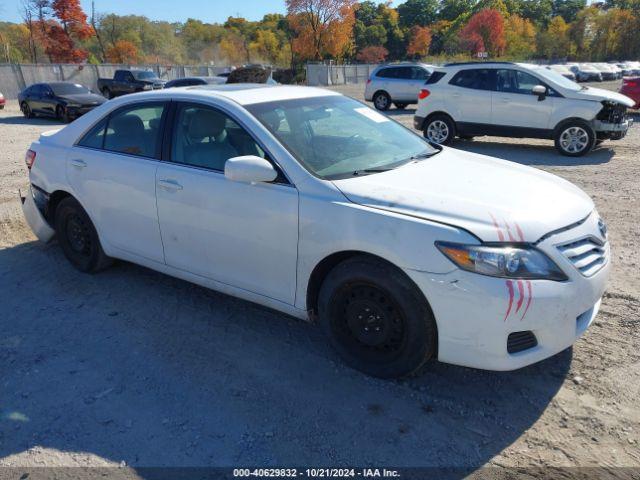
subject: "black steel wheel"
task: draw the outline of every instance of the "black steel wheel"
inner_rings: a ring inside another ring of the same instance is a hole
[[[56,209],[55,222],[55,227],[58,240],[67,259],[79,270],[83,272],[96,272],[105,268],[112,263],[112,259],[105,254],[101,246],[96,230],[87,213],[74,198],[68,197],[60,202]]]
[[[437,342],[436,324],[428,304],[421,293],[402,271],[389,264],[369,256],[358,256],[347,260],[334,268],[323,282],[319,297],[319,320],[333,346],[349,366],[370,375],[383,378],[393,378],[407,376],[417,371],[435,354]]]

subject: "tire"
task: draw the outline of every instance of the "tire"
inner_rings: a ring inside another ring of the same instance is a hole
[[[437,328],[431,309],[419,290],[400,270],[390,265],[366,256],[358,256],[349,259],[338,265],[327,275],[320,289],[318,310],[320,323],[332,346],[349,366],[371,376],[382,378],[396,378],[408,376],[416,372],[430,359],[435,356],[437,349]]]
[[[34,115],[28,103],[24,101],[21,105],[21,111],[22,111],[25,118],[30,119],[34,117]]]
[[[573,157],[579,157],[584,155],[591,151],[595,144],[596,136],[591,126],[585,121],[579,119],[575,119],[563,123],[557,127],[554,136],[554,141],[556,149],[563,155]]]
[[[62,122],[65,123],[70,123],[70,119],[67,112],[65,108],[59,105],[56,109],[56,118]]]
[[[401,110],[405,109],[408,105],[407,103],[400,103],[396,102],[394,104],[396,108]]]
[[[392,102],[390,97],[387,93],[383,91],[379,91],[374,94],[373,98],[373,102],[376,109],[382,111],[387,111],[390,107]]]
[[[104,87],[101,92],[102,92],[103,96],[108,99],[112,99],[113,98],[111,92],[109,88],[105,87]]]
[[[423,134],[426,139],[431,142],[442,145],[447,145],[452,142],[456,134],[454,121],[447,115],[441,114],[436,114],[426,120],[424,124]]]
[[[88,273],[97,272],[111,265],[114,261],[105,254],[101,246],[97,232],[87,213],[74,198],[68,197],[60,202],[56,208],[55,221],[55,229],[58,240],[66,257],[74,267],[83,272]]]

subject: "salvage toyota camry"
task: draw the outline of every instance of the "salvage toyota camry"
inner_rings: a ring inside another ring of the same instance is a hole
[[[413,373],[430,359],[484,369],[511,370],[542,360],[572,345],[596,317],[611,264],[606,228],[591,199],[573,184],[542,171],[485,156],[433,146],[398,123],[358,102],[331,91],[305,87],[252,85],[227,85],[183,88],[136,94],[109,101],[60,131],[43,134],[25,154],[31,187],[22,202],[26,219],[37,236],[45,242],[55,237],[69,261],[82,272],[97,272],[119,258],[299,317],[319,322],[334,347],[350,366],[377,377],[398,377]]]

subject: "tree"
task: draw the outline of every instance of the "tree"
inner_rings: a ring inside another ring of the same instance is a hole
[[[513,58],[524,59],[530,58],[536,51],[536,31],[535,27],[531,21],[523,18],[513,13],[505,19],[505,27],[506,55]]]
[[[272,65],[277,63],[280,56],[281,46],[277,36],[272,30],[258,30],[255,35],[255,40],[251,42],[250,49],[260,58],[267,61]]]
[[[549,59],[564,59],[573,55],[575,51],[575,47],[571,41],[569,33],[569,26],[560,15],[552,18],[546,30],[539,35],[539,45],[540,53],[545,57]]]
[[[359,62],[366,63],[381,63],[385,61],[389,53],[387,49],[381,46],[368,46],[361,50],[356,57]]]
[[[352,32],[355,19],[354,8],[355,0],[286,0],[287,11],[289,15],[291,25],[296,34],[293,47],[296,52],[302,57],[316,60],[320,60],[326,56],[342,57],[352,49]]]
[[[586,0],[554,0],[553,5],[553,16],[561,16],[567,23],[571,23],[575,20],[578,13],[580,11],[585,7],[587,3]]]
[[[404,28],[410,28],[416,25],[423,26],[427,26],[436,21],[437,19],[437,14],[439,5],[437,0],[408,0],[404,3],[400,4],[397,8],[400,26]]]
[[[474,54],[480,52],[486,52],[493,57],[500,57],[504,53],[506,45],[504,27],[504,20],[501,14],[497,10],[489,9],[484,9],[471,17],[468,23],[464,26],[460,32],[460,36],[464,48]]]
[[[524,18],[530,20],[535,24],[542,26],[546,26],[551,18],[553,10],[553,0],[521,0],[520,15]]]
[[[407,56],[417,58],[426,56],[428,53],[432,38],[430,28],[417,25],[411,28],[409,36],[409,43],[407,49]]]
[[[475,4],[475,0],[441,0],[438,18],[441,20],[453,21],[461,15],[472,10]]]
[[[118,40],[106,50],[106,58],[108,62],[120,64],[134,64],[138,62],[139,58],[138,50],[135,44],[126,40]]]

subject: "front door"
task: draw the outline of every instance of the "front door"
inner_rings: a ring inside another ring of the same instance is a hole
[[[298,191],[281,175],[275,182],[251,184],[228,180],[224,174],[224,163],[230,158],[242,155],[256,155],[268,159],[268,155],[240,125],[224,113],[208,106],[187,103],[177,105],[173,130],[170,162],[163,163],[158,169],[156,177],[157,203],[159,220],[167,265],[290,304],[295,302],[298,226]]]
[[[512,69],[499,69],[496,73],[496,91],[493,96],[492,115],[492,123],[499,126],[518,127],[539,130],[551,129],[550,122],[555,100],[554,96],[548,95],[542,100],[532,93],[533,87],[544,84],[541,80],[528,73]]]
[[[160,149],[163,114],[167,108],[165,103],[154,102],[137,104],[117,110],[87,133],[79,143],[70,150],[67,159],[67,176],[76,196],[89,214],[103,242],[114,248],[161,263],[165,262],[157,216],[155,184]]]

